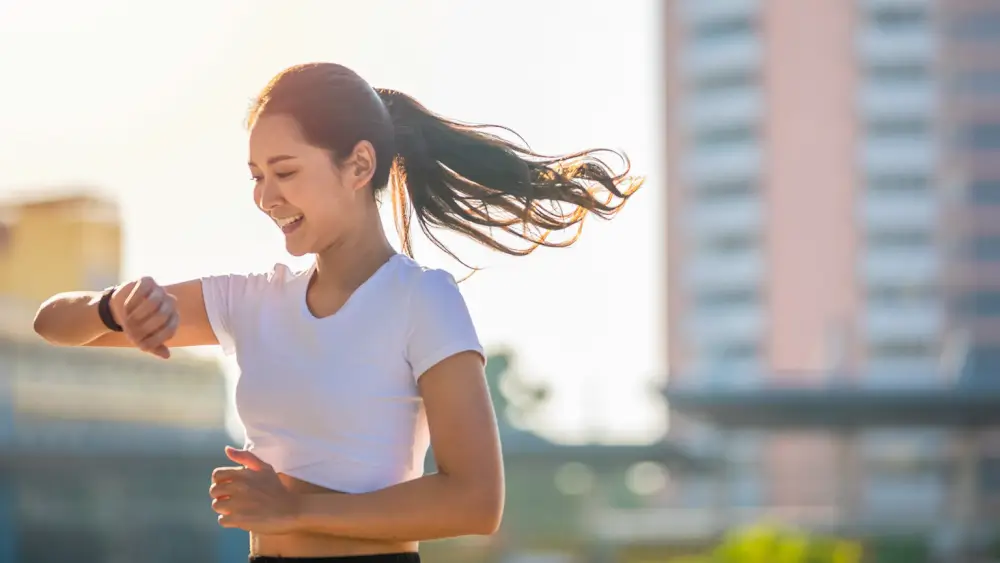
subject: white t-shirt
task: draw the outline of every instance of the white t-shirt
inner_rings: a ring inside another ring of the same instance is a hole
[[[420,376],[441,360],[467,350],[484,354],[465,302],[452,276],[443,270],[425,269],[404,255],[395,255],[353,293],[337,314],[318,320],[306,306],[306,289],[313,270],[294,272],[279,263],[267,274],[210,276],[201,280],[209,321],[225,353],[235,355],[241,372],[236,389],[236,409],[245,428],[248,448],[279,472],[337,491],[358,493],[374,491],[421,476],[430,440],[425,412],[416,384]]]

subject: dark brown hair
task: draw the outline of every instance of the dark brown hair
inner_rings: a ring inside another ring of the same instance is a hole
[[[514,132],[502,127],[462,123],[436,115],[408,96],[394,90],[374,89],[351,69],[332,63],[309,63],[288,68],[273,78],[256,99],[247,118],[249,127],[263,114],[284,114],[296,119],[308,143],[329,150],[335,159],[349,155],[360,140],[372,143],[377,157],[372,184],[376,193],[391,184],[395,217],[404,252],[412,256],[410,228],[413,213],[427,238],[452,257],[459,260],[434,234],[430,227],[441,227],[461,233],[489,247],[514,255],[526,255],[539,246],[567,246],[577,239],[588,211],[607,220],[616,214],[631,195],[642,185],[642,179],[628,177],[629,163],[626,154],[601,148],[560,156],[546,156],[487,131],[491,128]],[[519,247],[508,246],[491,235],[496,228],[528,243]],[[617,174],[599,157],[603,152],[620,157],[625,169]],[[553,242],[549,235],[577,226],[571,237]]]

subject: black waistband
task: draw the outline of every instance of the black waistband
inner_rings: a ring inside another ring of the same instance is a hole
[[[253,555],[249,557],[249,563],[420,563],[420,558],[418,552],[405,552],[401,553],[322,557],[290,557]]]

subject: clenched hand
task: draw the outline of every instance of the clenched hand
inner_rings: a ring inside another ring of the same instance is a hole
[[[122,327],[126,336],[138,349],[165,359],[170,358],[170,352],[165,343],[176,334],[179,322],[175,297],[169,294],[150,277],[144,277],[136,281],[122,285],[114,293],[111,300],[111,310],[115,319]]]

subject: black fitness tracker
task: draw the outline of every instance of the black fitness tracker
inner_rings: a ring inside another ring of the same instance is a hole
[[[123,328],[114,318],[110,305],[111,299],[117,287],[110,287],[105,290],[102,295],[98,304],[98,313],[104,325],[110,330],[114,332],[123,332]]]

